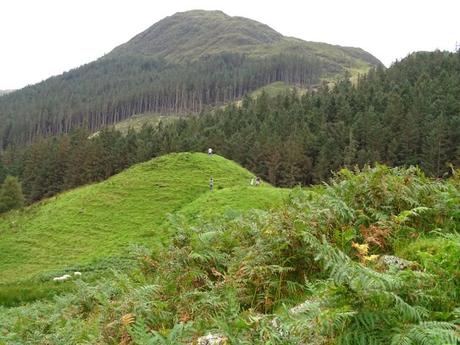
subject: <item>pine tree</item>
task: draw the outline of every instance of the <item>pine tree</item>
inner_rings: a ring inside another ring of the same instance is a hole
[[[16,209],[22,207],[24,203],[24,198],[21,185],[16,177],[7,176],[5,180],[2,185],[0,193],[0,213],[8,211],[12,209]]]
[[[353,136],[353,132],[350,130],[349,136],[349,140],[348,144],[345,148],[344,155],[344,163],[346,167],[351,168],[356,161],[357,151],[357,143]]]
[[[2,183],[6,177],[6,169],[1,159],[1,156],[0,159],[0,183]]]

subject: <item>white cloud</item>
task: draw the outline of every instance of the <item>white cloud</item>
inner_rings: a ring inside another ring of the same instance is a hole
[[[284,35],[297,37],[302,39],[363,48],[374,55],[387,65],[413,51],[441,49],[454,50],[456,41],[460,41],[460,2],[456,0],[388,0],[384,1],[360,0],[345,1],[341,0],[302,1],[288,0],[272,2],[266,1],[175,0],[163,1],[133,0],[127,1],[111,0],[3,0],[0,6],[0,89],[18,88],[34,83],[96,59],[164,17],[179,11],[194,9],[219,9],[230,15],[244,16],[267,24]]]

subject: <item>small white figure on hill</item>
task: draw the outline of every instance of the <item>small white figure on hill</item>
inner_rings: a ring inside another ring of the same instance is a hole
[[[261,183],[261,179],[258,177],[256,177],[255,182],[255,186],[259,186]]]
[[[80,272],[76,271],[75,273],[74,271],[74,276],[80,276],[83,274]]]
[[[253,186],[254,186],[255,182],[254,176],[250,181],[250,185]]]
[[[57,277],[53,278],[53,281],[59,282],[63,282],[69,279],[71,279],[71,276],[67,274],[64,275],[59,277]]]
[[[210,157],[213,153],[213,149],[212,148],[208,148],[208,154]]]

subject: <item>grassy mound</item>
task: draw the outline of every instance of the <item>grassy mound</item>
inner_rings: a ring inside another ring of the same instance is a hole
[[[227,218],[232,218],[250,209],[268,209],[274,207],[280,206],[285,198],[289,195],[290,189],[284,189],[274,188],[268,184],[260,187],[244,186],[240,186],[218,190],[214,193],[208,193],[204,194],[178,211],[177,215],[184,217],[189,224],[193,224],[207,222],[212,222],[218,219]]]
[[[62,270],[69,266],[84,265],[112,256],[124,253],[129,245],[135,243],[154,245],[164,240],[166,236],[164,229],[168,214],[185,208],[185,212],[194,212],[200,209],[200,197],[206,203],[210,197],[216,205],[226,204],[224,199],[238,192],[238,188],[247,186],[252,175],[234,162],[215,155],[211,157],[200,153],[181,153],[164,156],[135,166],[101,183],[90,185],[67,192],[29,207],[20,212],[12,212],[0,218],[0,284],[30,278],[39,273]],[[269,205],[273,196],[277,194],[276,189],[267,186],[262,194],[255,196],[251,201],[251,193],[245,190],[244,197],[248,200],[233,204],[236,208],[243,210],[250,207],[264,207]],[[215,193],[211,198],[208,185],[210,175],[215,179]],[[214,212],[212,205],[204,205],[208,213]],[[231,188],[230,193],[225,192],[226,188]],[[221,213],[220,207],[215,213]],[[190,209],[185,207],[191,203]]]

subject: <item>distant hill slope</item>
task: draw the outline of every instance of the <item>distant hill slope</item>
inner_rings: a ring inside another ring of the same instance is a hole
[[[247,188],[252,174],[235,163],[216,155],[210,157],[200,153],[181,153],[167,155],[135,166],[101,183],[87,186],[70,191],[31,206],[20,212],[12,212],[0,218],[0,284],[28,278],[47,271],[61,270],[69,266],[86,264],[126,252],[128,246],[132,243],[151,245],[158,244],[165,238],[165,224],[168,214],[178,212],[191,221],[200,215],[205,218],[223,215],[230,210],[242,211],[254,208],[266,208],[279,202],[288,191],[274,188],[268,185],[258,188]],[[208,184],[211,175],[215,181],[214,192],[210,194]]]
[[[15,90],[0,90],[0,96],[5,95],[14,91]]]
[[[361,65],[381,65],[380,61],[370,54],[359,48],[344,47],[316,42],[307,42],[302,40],[284,36],[266,25],[250,19],[241,17],[231,17],[220,11],[193,10],[186,12],[177,13],[158,22],[126,43],[119,46],[105,57],[110,58],[129,55],[137,55],[161,57],[172,61],[191,60],[223,53],[245,53],[255,57],[284,53],[299,53],[307,55],[316,55],[332,63],[340,64],[344,67],[353,67]]]
[[[148,113],[197,113],[207,106],[227,103],[265,85],[279,81],[306,87],[317,84],[325,79],[334,79],[347,71],[353,74],[366,72],[370,67],[382,65],[376,58],[361,49],[305,41],[284,36],[264,24],[241,17],[231,17],[219,11],[198,11],[180,13],[167,17],[98,60],[42,82],[12,93],[0,99],[0,145],[5,147],[13,143],[28,143],[38,137],[67,132],[76,127],[84,126],[93,132],[104,126],[117,123],[135,114]]]
[[[242,50],[249,46],[276,43],[283,39],[282,35],[264,24],[243,17],[231,17],[220,11],[211,11],[196,10],[192,11],[177,13],[158,22],[126,43],[116,48],[106,58],[122,55],[131,55],[160,56],[174,60],[181,60],[187,57],[194,59],[204,55],[215,54],[216,52]]]

